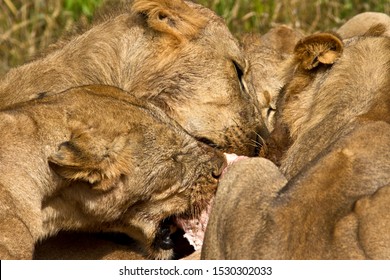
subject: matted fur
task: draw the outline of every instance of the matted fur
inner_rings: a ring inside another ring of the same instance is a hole
[[[378,36],[378,30],[385,30],[379,26],[362,36],[342,41],[337,35],[330,33],[316,34],[302,40],[295,50],[295,55],[288,76],[289,80],[282,94],[281,119],[291,133],[292,143],[282,159],[280,171],[264,159],[243,162],[226,174],[219,186],[207,230],[202,255],[206,259],[390,259],[390,210],[390,37]],[[332,59],[322,63],[318,56]],[[269,180],[269,175],[277,179]]]
[[[257,135],[262,125],[254,105],[255,100],[252,88],[245,82],[248,71],[247,63],[236,39],[232,36],[222,19],[209,9],[193,3],[180,0],[135,0],[115,13],[109,13],[89,28],[81,33],[62,40],[50,47],[48,51],[34,61],[10,70],[0,82],[0,108],[19,102],[33,99],[41,96],[60,92],[74,86],[93,84],[102,84],[115,86],[125,90],[160,107],[196,138],[201,140],[224,151],[248,155],[255,154],[258,146]]]
[[[225,158],[222,153],[194,139],[157,107],[142,101],[119,89],[107,86],[84,86],[38,100],[15,105],[0,112],[0,123],[2,134],[0,144],[0,259],[32,259],[35,243],[62,230],[99,231],[112,231],[126,234],[138,242],[139,250],[134,250],[133,255],[156,259],[168,259],[173,257],[173,249],[162,242],[167,240],[167,231],[161,231],[161,223],[170,216],[196,217],[214,195],[217,185],[217,180],[225,164]]]

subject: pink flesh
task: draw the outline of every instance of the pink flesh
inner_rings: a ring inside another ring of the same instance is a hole
[[[190,220],[178,219],[176,220],[177,226],[181,228],[185,231],[184,237],[188,240],[189,244],[193,246],[195,250],[201,249],[203,242],[204,236],[210,213],[212,206],[212,200],[207,208],[202,212],[199,218]],[[224,153],[227,161],[227,167],[223,170],[222,175],[223,176],[231,164],[248,157],[244,156],[238,156],[235,154],[228,154]]]
[[[222,171],[222,177],[225,174],[229,167],[231,165],[236,162],[241,160],[247,158],[246,156],[238,156],[235,154],[230,154],[224,153],[225,156],[227,160],[227,164],[228,164],[226,168]]]

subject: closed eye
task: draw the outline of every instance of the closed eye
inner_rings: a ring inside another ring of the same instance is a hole
[[[273,115],[276,111],[276,109],[271,107],[270,106],[267,110],[267,118],[270,118],[272,113]]]
[[[241,87],[243,91],[245,88],[245,84],[243,79],[244,73],[242,69],[237,62],[233,60],[233,63],[236,73],[238,79]]]

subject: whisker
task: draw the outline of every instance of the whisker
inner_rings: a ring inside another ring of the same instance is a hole
[[[254,132],[258,139],[259,139],[263,142],[260,144],[264,145],[266,141],[265,140],[258,132],[254,131]]]
[[[259,147],[263,146],[263,143],[259,142],[255,140],[250,140],[252,141],[247,144],[251,145],[255,147],[258,147],[261,146]]]

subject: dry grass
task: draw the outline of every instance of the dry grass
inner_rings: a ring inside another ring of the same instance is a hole
[[[0,75],[4,74],[10,68],[25,62],[32,56],[55,40],[65,32],[69,31],[74,27],[75,21],[87,22],[90,18],[94,9],[105,0],[33,0],[28,1],[20,0],[0,0]],[[370,0],[366,1],[350,0],[337,1],[333,0],[291,0],[271,1],[263,0],[198,0],[198,2],[214,10],[225,19],[233,33],[239,37],[243,32],[257,31],[263,33],[276,23],[283,23],[308,32],[319,30],[329,30],[341,25],[347,19],[360,12],[367,11],[378,11],[390,14],[390,0]],[[115,0],[106,0],[111,2]]]
[[[23,63],[39,51],[53,42],[62,34],[71,30],[74,26],[76,20],[86,22],[92,14],[92,9],[88,7],[94,8],[100,0],[90,1],[87,6],[78,1],[72,0],[33,0],[29,1],[19,0],[0,0],[0,75],[6,72],[9,68]]]

